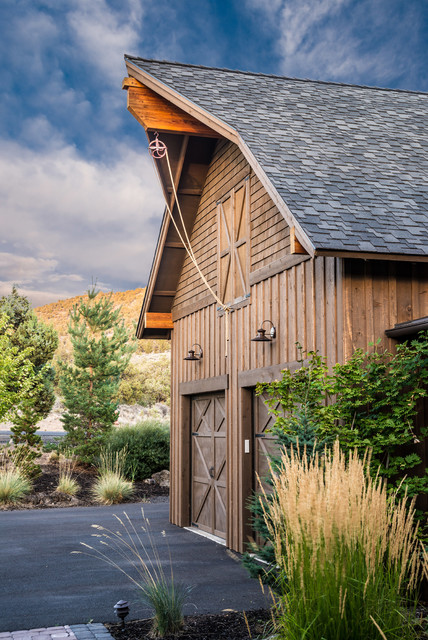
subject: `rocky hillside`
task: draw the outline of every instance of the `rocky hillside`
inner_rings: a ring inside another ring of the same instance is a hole
[[[53,325],[58,334],[59,340],[59,344],[58,355],[62,358],[66,358],[71,352],[71,345],[67,330],[70,312],[83,296],[77,296],[65,300],[61,300],[33,309],[38,318],[47,324]],[[121,307],[121,314],[132,337],[135,333],[135,327],[138,320],[145,292],[145,288],[139,288],[134,290],[129,290],[122,292],[113,292],[111,295],[115,308]],[[138,351],[148,353],[169,351],[169,341],[144,340],[139,342]],[[107,296],[111,294],[100,293],[99,296]]]
[[[81,298],[86,296],[77,296],[65,300],[61,300],[34,309],[37,317],[45,323],[53,325],[60,337],[67,335],[67,327],[69,314],[74,305],[78,305]],[[115,308],[121,307],[121,314],[129,330],[133,331],[133,326],[138,320],[142,304],[144,298],[145,288],[140,288],[121,292],[113,292],[111,295]],[[100,293],[100,298],[111,294]]]

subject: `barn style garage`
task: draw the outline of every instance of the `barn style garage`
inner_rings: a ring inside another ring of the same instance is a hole
[[[193,526],[241,552],[251,533],[247,500],[255,486],[255,472],[263,473],[271,440],[269,429],[272,420],[262,399],[253,393],[257,382],[278,378],[282,369],[297,367],[296,341],[307,351],[318,350],[331,364],[346,360],[354,350],[380,338],[384,346],[392,349],[396,340],[428,328],[428,142],[427,138],[428,98],[426,94],[318,82],[126,57],[128,109],[146,130],[166,205],[138,329],[139,338],[172,338],[172,381],[171,522],[181,526]]]

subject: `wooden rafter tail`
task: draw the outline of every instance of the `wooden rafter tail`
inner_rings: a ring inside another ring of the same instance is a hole
[[[173,329],[174,327],[171,313],[159,313],[147,312],[145,315],[145,328],[150,329]]]
[[[290,226],[290,253],[293,254],[308,254],[307,250],[304,247],[299,241],[296,236],[295,229],[293,225],[291,228]]]
[[[122,84],[122,88],[128,91],[127,107],[130,112],[146,130],[151,130],[164,131],[185,134],[219,138],[219,134],[195,118],[190,114],[184,111],[139,82],[139,81],[133,78],[125,78]]]

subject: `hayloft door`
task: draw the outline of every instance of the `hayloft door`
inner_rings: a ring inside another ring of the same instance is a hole
[[[192,519],[192,525],[197,527],[204,531],[224,539],[226,535],[226,437],[225,398],[224,394],[208,394],[193,397],[191,405],[192,425],[192,495],[191,499]]]

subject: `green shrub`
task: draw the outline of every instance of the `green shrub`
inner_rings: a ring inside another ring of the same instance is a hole
[[[126,477],[137,480],[149,478],[153,473],[169,468],[169,449],[170,441],[169,428],[162,423],[153,421],[145,421],[132,426],[119,427],[110,434],[107,445],[112,452],[117,452],[126,448],[127,452],[124,471]]]
[[[140,404],[144,406],[150,406],[156,403],[170,404],[170,359],[169,355],[165,354],[155,358],[141,358],[130,363],[122,375],[117,398],[119,403],[124,404]]]

